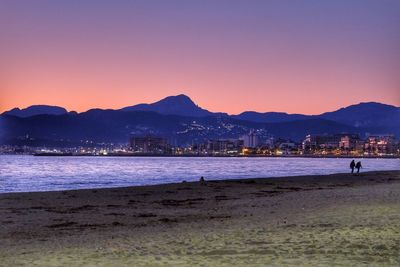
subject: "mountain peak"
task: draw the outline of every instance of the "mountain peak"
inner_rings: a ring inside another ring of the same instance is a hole
[[[159,102],[152,103],[154,104],[162,102],[166,102],[180,104],[189,105],[193,105],[197,106],[192,100],[191,98],[186,95],[182,94],[178,94],[180,95],[173,96],[169,96],[163,99],[158,101]]]
[[[169,96],[165,98],[173,98],[180,99],[184,99],[192,101],[190,97],[184,94],[180,94],[173,96]]]
[[[199,117],[210,116],[214,114],[207,110],[203,109],[194,103],[189,96],[181,94],[174,96],[169,96],[158,101],[150,104],[140,104],[123,108],[120,110],[127,111],[151,111],[167,115],[175,115],[186,116]]]

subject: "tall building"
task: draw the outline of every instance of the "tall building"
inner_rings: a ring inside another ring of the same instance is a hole
[[[241,138],[243,141],[243,146],[247,148],[256,148],[259,144],[259,140],[258,136],[253,132],[255,131],[250,131],[250,133],[242,136]]]

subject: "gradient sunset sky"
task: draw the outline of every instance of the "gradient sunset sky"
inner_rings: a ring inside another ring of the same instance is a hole
[[[167,0],[119,1],[83,0],[26,0],[0,0],[0,112],[16,107],[24,107],[34,104],[46,104],[63,106],[69,110],[84,111],[91,108],[119,108],[139,103],[153,102],[169,95],[186,94],[203,108],[236,114],[246,110],[315,114],[360,102],[375,101],[400,106],[400,0],[243,0],[183,1]]]

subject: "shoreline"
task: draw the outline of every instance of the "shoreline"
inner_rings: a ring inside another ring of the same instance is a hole
[[[64,154],[56,153],[55,154],[49,153],[42,153],[38,154],[0,154],[0,155],[23,156],[48,157],[166,157],[189,158],[336,158],[334,159],[342,158],[349,159],[347,158],[364,159],[400,159],[400,155],[356,155],[358,156],[352,155],[178,155],[156,154],[112,154],[102,155],[80,154],[68,153]]]
[[[130,187],[39,192],[11,193],[0,194],[0,261],[7,266],[22,265],[49,265],[82,266],[87,265],[110,266],[190,266],[203,265],[207,266],[314,265],[348,265],[353,264],[398,265],[400,261],[400,197],[400,171],[362,172],[358,175],[340,174],[248,179],[219,180]]]
[[[199,158],[366,158],[389,159],[400,159],[400,155],[384,155],[380,156],[376,155],[362,155],[358,156],[346,155],[173,155],[151,154],[121,154],[95,155],[77,154],[73,154],[59,155],[61,154],[53,155],[49,154],[39,155],[33,154],[33,156],[62,156],[74,156],[78,157],[82,156],[93,157],[176,157]]]
[[[206,180],[206,182],[212,183],[216,183],[220,182],[224,183],[235,182],[241,182],[245,183],[251,181],[251,182],[259,180],[260,181],[267,180],[275,183],[279,183],[279,181],[288,182],[299,182],[299,180],[307,182],[307,180],[312,180],[316,178],[321,179],[329,179],[326,177],[335,177],[342,176],[352,179],[350,180],[357,179],[356,177],[362,177],[366,174],[385,173],[394,173],[398,172],[400,175],[400,170],[381,170],[377,171],[368,171],[360,172],[359,174],[355,173],[352,174],[347,172],[345,173],[319,174],[309,175],[277,176],[268,177],[248,178],[238,178],[224,179],[218,180],[214,179]],[[129,189],[137,189],[151,187],[158,187],[169,186],[173,185],[198,184],[200,181],[189,181],[183,180],[180,182],[155,184],[139,185],[126,186],[106,187],[85,188],[73,189],[48,190],[40,191],[29,191],[7,192],[0,192],[0,196],[7,194],[18,194],[41,193],[64,192],[86,191],[97,190],[97,191],[102,190]]]

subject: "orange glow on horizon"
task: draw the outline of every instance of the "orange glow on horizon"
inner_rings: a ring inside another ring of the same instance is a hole
[[[73,4],[69,1],[44,1],[40,7],[32,1],[8,1],[0,11],[0,28],[3,37],[0,52],[0,113],[15,107],[23,108],[36,104],[56,105],[80,112],[93,108],[116,109],[141,103],[152,103],[170,95],[185,94],[201,107],[211,111],[235,114],[250,110],[261,112],[271,111],[308,114],[318,114],[361,102],[373,101],[400,106],[399,88],[400,46],[398,16],[399,4],[366,3],[360,6],[343,1],[331,1],[316,5],[314,1],[305,1],[300,4],[283,1],[256,1],[230,2],[205,0],[200,3],[172,1],[168,5],[163,1],[100,1],[96,4],[82,3]]]

